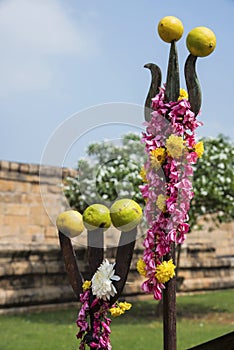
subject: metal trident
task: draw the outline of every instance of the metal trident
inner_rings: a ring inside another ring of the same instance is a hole
[[[120,280],[115,282],[117,292],[109,301],[110,307],[115,303],[120,296],[125,285],[129,271],[135,244],[137,232],[137,228],[127,232],[121,232],[116,256],[115,273],[120,276]],[[168,282],[163,296],[164,302],[164,349],[176,350],[176,318],[175,303],[176,279],[174,278]],[[59,237],[61,249],[65,265],[69,280],[78,301],[83,290],[82,287],[84,279],[78,265],[78,260],[70,238],[59,232]],[[95,230],[87,232],[87,241],[89,273],[89,279],[91,279],[97,269],[103,261],[104,257],[104,231],[101,227]],[[191,110],[197,115],[200,109],[201,103],[201,93],[199,83],[196,72],[196,57],[190,54],[187,59],[185,65],[185,76]],[[177,49],[174,40],[171,44],[168,67],[165,93],[166,101],[177,101],[180,93],[179,71]],[[150,88],[145,103],[145,121],[151,120],[151,100],[159,91],[161,84],[161,70],[155,63],[147,63],[144,67],[150,69],[152,78]],[[172,247],[172,257],[175,255],[175,247]],[[93,313],[98,310],[94,307],[89,313]]]
[[[166,287],[163,291],[163,318],[164,350],[176,350],[176,277],[175,277],[166,283]],[[188,99],[190,103],[191,110],[197,115],[201,106],[201,91],[199,82],[196,71],[196,63],[197,57],[189,54],[185,63],[184,71],[188,94]],[[177,49],[175,40],[171,44],[169,58],[165,91],[165,99],[167,102],[172,101],[177,101],[180,94],[180,85],[179,70]],[[158,92],[161,85],[162,76],[160,68],[155,63],[149,63],[143,66],[151,71],[151,83],[145,103],[145,120],[150,122],[152,110],[151,107],[152,98],[155,97]],[[175,262],[175,244],[172,244],[171,249],[171,253],[164,258],[168,260],[172,258]]]

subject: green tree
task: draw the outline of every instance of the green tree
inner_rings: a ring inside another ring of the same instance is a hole
[[[66,178],[65,193],[71,206],[72,207],[83,213],[86,207],[94,203],[101,203],[109,206],[118,198],[131,198],[143,206],[144,202],[138,187],[142,184],[142,179],[139,173],[145,160],[144,148],[140,141],[140,136],[132,133],[123,136],[121,140],[121,144],[116,144],[113,142],[108,142],[94,143],[89,146],[87,150],[88,159],[82,159],[78,161],[78,176],[75,178]]]
[[[117,145],[112,142],[104,142],[91,144],[87,149],[88,159],[79,160],[78,165],[78,178],[66,178],[65,193],[71,206],[82,213],[90,204],[97,203],[102,203],[110,206],[112,202],[119,198],[127,197],[135,200],[144,206],[144,201],[142,197],[138,186],[142,184],[142,179],[139,174],[142,166],[145,160],[144,146],[140,141],[140,136],[135,134],[128,134],[123,136],[121,144]],[[203,139],[205,151],[202,157],[198,161],[194,168],[193,186],[195,195],[191,203],[191,208],[189,214],[191,228],[197,225],[199,217],[208,214],[214,214],[211,218],[217,222],[227,222],[234,219],[234,177],[233,173],[234,151],[233,145],[228,138],[220,134],[217,138],[207,139]]]
[[[233,170],[234,160],[234,150],[233,143],[228,138],[223,135],[218,135],[218,138],[207,138],[203,139],[205,152],[198,161],[195,167],[194,175],[193,179],[194,197],[191,203],[191,207],[189,215],[191,227],[196,226],[199,217],[208,214],[212,214],[212,218],[215,223],[228,222],[234,220],[234,174]]]

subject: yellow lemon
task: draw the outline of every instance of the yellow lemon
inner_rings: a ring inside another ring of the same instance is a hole
[[[110,227],[111,225],[111,221],[110,212],[108,208],[104,205],[100,204],[93,204],[86,208],[86,209],[83,214],[83,219],[85,227],[90,231],[98,228],[102,228],[106,229]]]
[[[62,212],[57,218],[56,223],[58,230],[68,237],[75,237],[79,235],[84,231],[84,227],[82,215],[77,211],[73,210],[67,210],[69,211]]]
[[[138,225],[142,218],[142,209],[139,204],[134,201],[135,200],[127,199],[120,199],[113,203],[113,204],[110,209],[110,213],[112,222],[115,227],[124,232],[130,231],[131,230]]]
[[[201,26],[193,29],[188,33],[186,41],[186,44],[189,51],[192,55],[200,57],[204,57],[207,56],[213,52],[216,46],[216,37],[213,31],[207,27]]]
[[[176,17],[172,16],[166,16],[159,21],[158,26],[158,33],[161,39],[166,42],[171,43],[173,41],[177,41],[182,37],[184,30],[181,20]]]

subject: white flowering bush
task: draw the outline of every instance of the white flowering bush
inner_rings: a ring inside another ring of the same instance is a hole
[[[138,188],[142,183],[142,179],[139,173],[145,160],[144,148],[140,141],[140,135],[132,134],[123,135],[121,144],[117,145],[113,142],[104,142],[91,144],[87,150],[87,158],[78,161],[78,176],[75,178],[67,177],[65,184],[65,193],[72,208],[76,208],[79,212],[83,213],[88,206],[94,203],[101,203],[110,206],[116,199],[125,198],[130,198],[143,205],[144,201]]]
[[[112,202],[119,198],[128,197],[143,205],[145,204],[138,186],[142,184],[142,179],[139,174],[145,161],[144,145],[140,141],[141,136],[134,134],[128,134],[123,136],[121,145],[116,145],[110,142],[104,142],[91,144],[88,148],[87,152],[88,158],[79,160],[78,165],[78,178],[66,178],[65,193],[71,206],[82,213],[90,205],[94,203],[102,203],[110,206]],[[220,135],[216,138],[203,139],[205,151],[202,157],[198,161],[194,169],[193,186],[195,196],[192,201],[189,213],[190,223],[191,228],[197,225],[199,217],[208,214],[215,214],[211,217],[218,222],[227,222],[234,219],[234,177],[233,173],[234,153],[233,143],[223,135]]]
[[[191,203],[191,208],[189,213],[191,226],[196,226],[199,217],[204,215],[211,214],[214,222],[218,223],[232,221],[234,218],[234,173],[233,169],[234,161],[234,149],[233,144],[229,139],[222,135],[220,135],[216,138],[207,138],[203,139],[205,152],[198,161],[196,165],[193,179],[194,197]]]

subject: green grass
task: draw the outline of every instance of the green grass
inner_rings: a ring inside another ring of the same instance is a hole
[[[77,350],[79,343],[76,339],[77,328],[75,322],[78,310],[73,309],[18,315],[4,315],[0,316],[0,350]],[[233,290],[226,290],[196,295],[179,296],[177,299],[177,309],[178,313],[177,322],[177,336],[178,350],[183,350],[234,330],[234,313]],[[163,349],[162,342],[162,323],[160,318],[156,316],[156,301],[133,301],[133,308],[124,315],[120,317],[113,319],[112,326],[112,335],[111,335],[113,350],[129,349],[133,350]]]

